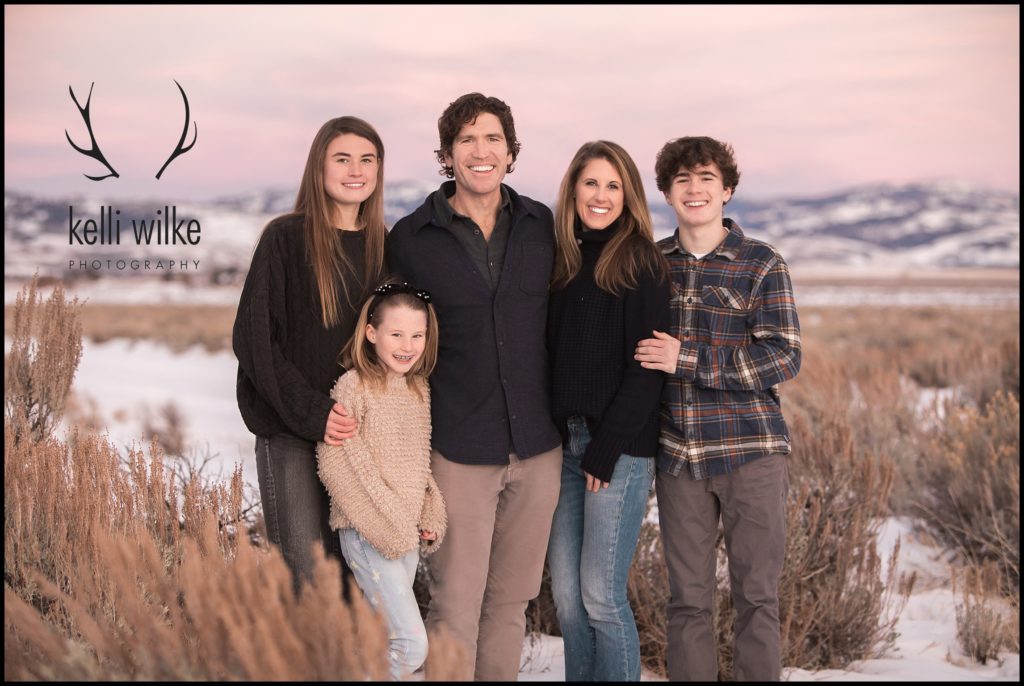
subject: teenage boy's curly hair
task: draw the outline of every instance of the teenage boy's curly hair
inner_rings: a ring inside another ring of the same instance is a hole
[[[485,112],[495,115],[500,121],[508,149],[512,156],[512,162],[505,173],[512,173],[521,145],[517,139],[511,110],[508,105],[498,98],[490,97],[475,92],[461,96],[449,105],[438,120],[438,129],[440,141],[440,148],[434,151],[442,168],[438,173],[449,178],[454,178],[454,169],[445,162],[445,155],[451,155],[455,137],[464,126],[475,121],[479,114]]]
[[[722,173],[723,186],[734,191],[740,180],[740,173],[737,167],[732,146],[709,137],[683,137],[667,142],[657,154],[655,166],[657,188],[667,194],[673,178],[682,168],[693,170],[697,166],[715,163]]]

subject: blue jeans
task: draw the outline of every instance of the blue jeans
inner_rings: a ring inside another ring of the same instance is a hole
[[[641,675],[638,633],[626,593],[627,580],[654,478],[654,459],[621,455],[617,462],[609,487],[596,493],[585,491],[586,478],[579,464],[591,437],[584,420],[575,417],[568,420],[569,438],[564,449],[560,497],[554,516],[548,552],[553,597],[564,641],[566,681],[639,680]]]
[[[418,549],[411,551],[395,561],[384,557],[353,528],[339,530],[342,552],[360,587],[374,609],[384,614],[388,625],[390,675],[392,680],[398,680],[419,668],[425,661],[427,654],[427,635],[413,591],[413,587],[419,556]]]

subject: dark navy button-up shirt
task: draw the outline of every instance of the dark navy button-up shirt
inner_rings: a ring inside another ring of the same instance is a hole
[[[451,206],[449,200],[455,193],[455,181],[442,183],[441,192],[432,194],[435,218],[452,231],[467,250],[479,270],[488,279],[492,293],[495,293],[500,282],[512,213],[510,197],[505,187],[501,186],[501,201],[496,222],[489,239],[485,239],[481,229],[471,218],[457,213]]]
[[[435,190],[415,212],[399,221],[389,234],[387,251],[390,270],[417,287],[429,290],[439,318],[439,362],[430,378],[432,414],[432,447],[454,462],[466,464],[508,464],[511,452],[524,459],[555,448],[561,441],[551,417],[545,333],[550,275],[554,257],[553,219],[549,208],[504,186],[511,202],[512,215],[500,279],[495,292],[435,206]]]

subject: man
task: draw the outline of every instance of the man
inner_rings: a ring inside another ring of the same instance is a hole
[[[644,367],[667,371],[656,485],[661,530],[672,593],[668,608],[668,679],[716,681],[718,671],[712,622],[716,569],[716,540],[720,516],[724,527],[735,619],[733,664],[735,680],[779,680],[781,670],[778,587],[785,550],[785,498],[789,483],[785,455],[791,452],[788,432],[781,412],[777,384],[796,376],[801,362],[800,332],[788,267],[774,247],[745,236],[737,222],[723,218],[724,206],[732,197],[740,177],[731,147],[708,137],[687,137],[668,142],[656,156],[657,185],[677,214],[678,232],[658,243],[670,264],[673,284],[672,331],[639,341],[635,357]]]
[[[450,104],[438,121],[440,147],[435,153],[449,179],[414,212],[397,223],[388,238],[388,256],[392,271],[431,293],[440,323],[439,359],[432,377],[432,472],[446,501],[449,525],[446,541],[432,557],[428,627],[444,624],[469,650],[471,668],[465,676],[483,680],[516,680],[525,631],[525,608],[538,595],[553,513],[560,493],[561,441],[550,415],[545,338],[548,286],[555,253],[551,210],[500,183],[512,171],[519,149],[510,108],[499,99],[471,92]]]

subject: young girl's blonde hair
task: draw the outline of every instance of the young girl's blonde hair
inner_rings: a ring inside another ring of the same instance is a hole
[[[404,306],[416,311],[426,312],[427,324],[423,354],[405,375],[408,386],[424,399],[422,388],[427,378],[436,366],[438,354],[438,324],[437,317],[428,292],[412,287],[408,283],[388,282],[378,287],[363,305],[353,335],[341,352],[341,363],[348,370],[356,369],[362,381],[371,389],[384,390],[388,370],[385,364],[377,356],[375,346],[367,339],[367,325],[378,327],[384,313],[390,308]]]

